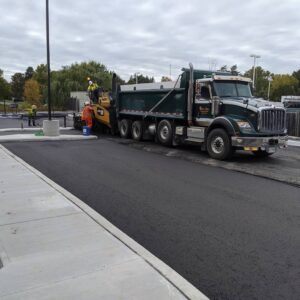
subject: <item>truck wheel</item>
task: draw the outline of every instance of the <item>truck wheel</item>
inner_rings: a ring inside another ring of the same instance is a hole
[[[221,128],[216,128],[211,131],[208,136],[207,143],[207,150],[209,154],[210,157],[216,159],[220,160],[224,160],[228,159],[232,156],[233,152],[233,151],[230,138],[225,130]]]
[[[134,121],[132,125],[131,133],[134,140],[139,141],[141,141],[143,136],[143,125],[141,121]]]
[[[253,151],[253,153],[256,157],[260,157],[264,158],[262,157],[267,157],[275,153],[269,153],[263,150],[258,149],[260,150],[256,151]]]
[[[120,136],[123,138],[130,138],[131,132],[131,127],[132,121],[127,119],[122,119],[120,122],[119,128],[120,132]]]
[[[173,129],[171,123],[167,120],[163,120],[158,124],[157,133],[157,138],[159,142],[163,145],[167,146],[171,146],[172,145],[173,133]]]

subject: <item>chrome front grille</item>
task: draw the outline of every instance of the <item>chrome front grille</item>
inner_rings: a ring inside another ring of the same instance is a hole
[[[275,133],[283,132],[286,128],[286,113],[284,109],[278,108],[264,108],[259,110],[258,130],[261,132],[277,132]]]

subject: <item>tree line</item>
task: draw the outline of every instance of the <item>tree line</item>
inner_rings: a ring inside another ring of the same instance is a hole
[[[53,105],[56,109],[63,108],[65,103],[70,97],[70,91],[87,91],[89,77],[105,90],[110,90],[113,72],[109,70],[105,65],[94,61],[89,62],[75,63],[68,66],[63,66],[59,71],[51,71],[51,90]],[[24,73],[18,72],[12,75],[10,83],[3,77],[3,72],[0,68],[0,100],[7,99],[13,99],[16,101],[24,101],[29,105],[34,104],[40,107],[47,104],[47,65],[41,64],[34,68],[29,66]],[[256,67],[255,90],[255,96],[267,99],[269,80],[271,78],[270,100],[279,102],[282,95],[300,95],[300,69],[291,74],[275,74],[259,66]],[[123,84],[146,83],[155,82],[154,78],[137,73],[130,76],[129,80],[126,82],[119,76],[117,76],[119,83]],[[253,74],[253,68],[247,70],[243,75],[239,73],[236,65],[229,68],[225,65],[220,68],[220,71],[226,71],[236,75],[239,74],[251,78]],[[169,77],[163,76],[160,81],[171,81]]]

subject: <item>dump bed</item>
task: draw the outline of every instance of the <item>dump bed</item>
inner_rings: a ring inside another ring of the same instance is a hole
[[[177,88],[173,89],[137,90],[127,91],[123,91],[119,92],[117,105],[118,109],[118,112],[120,116],[128,115],[156,117],[160,116],[166,118],[179,118],[184,119],[186,115],[186,94],[184,88]]]

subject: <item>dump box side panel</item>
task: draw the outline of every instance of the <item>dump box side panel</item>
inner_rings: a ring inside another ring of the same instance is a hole
[[[164,115],[171,117],[174,116],[176,117],[185,118],[186,112],[186,96],[185,89],[175,89],[154,109],[152,108],[156,105],[167,95],[170,90],[162,90],[128,91],[120,92],[118,100],[119,115],[125,114],[136,115],[142,116],[141,115],[153,116]]]

